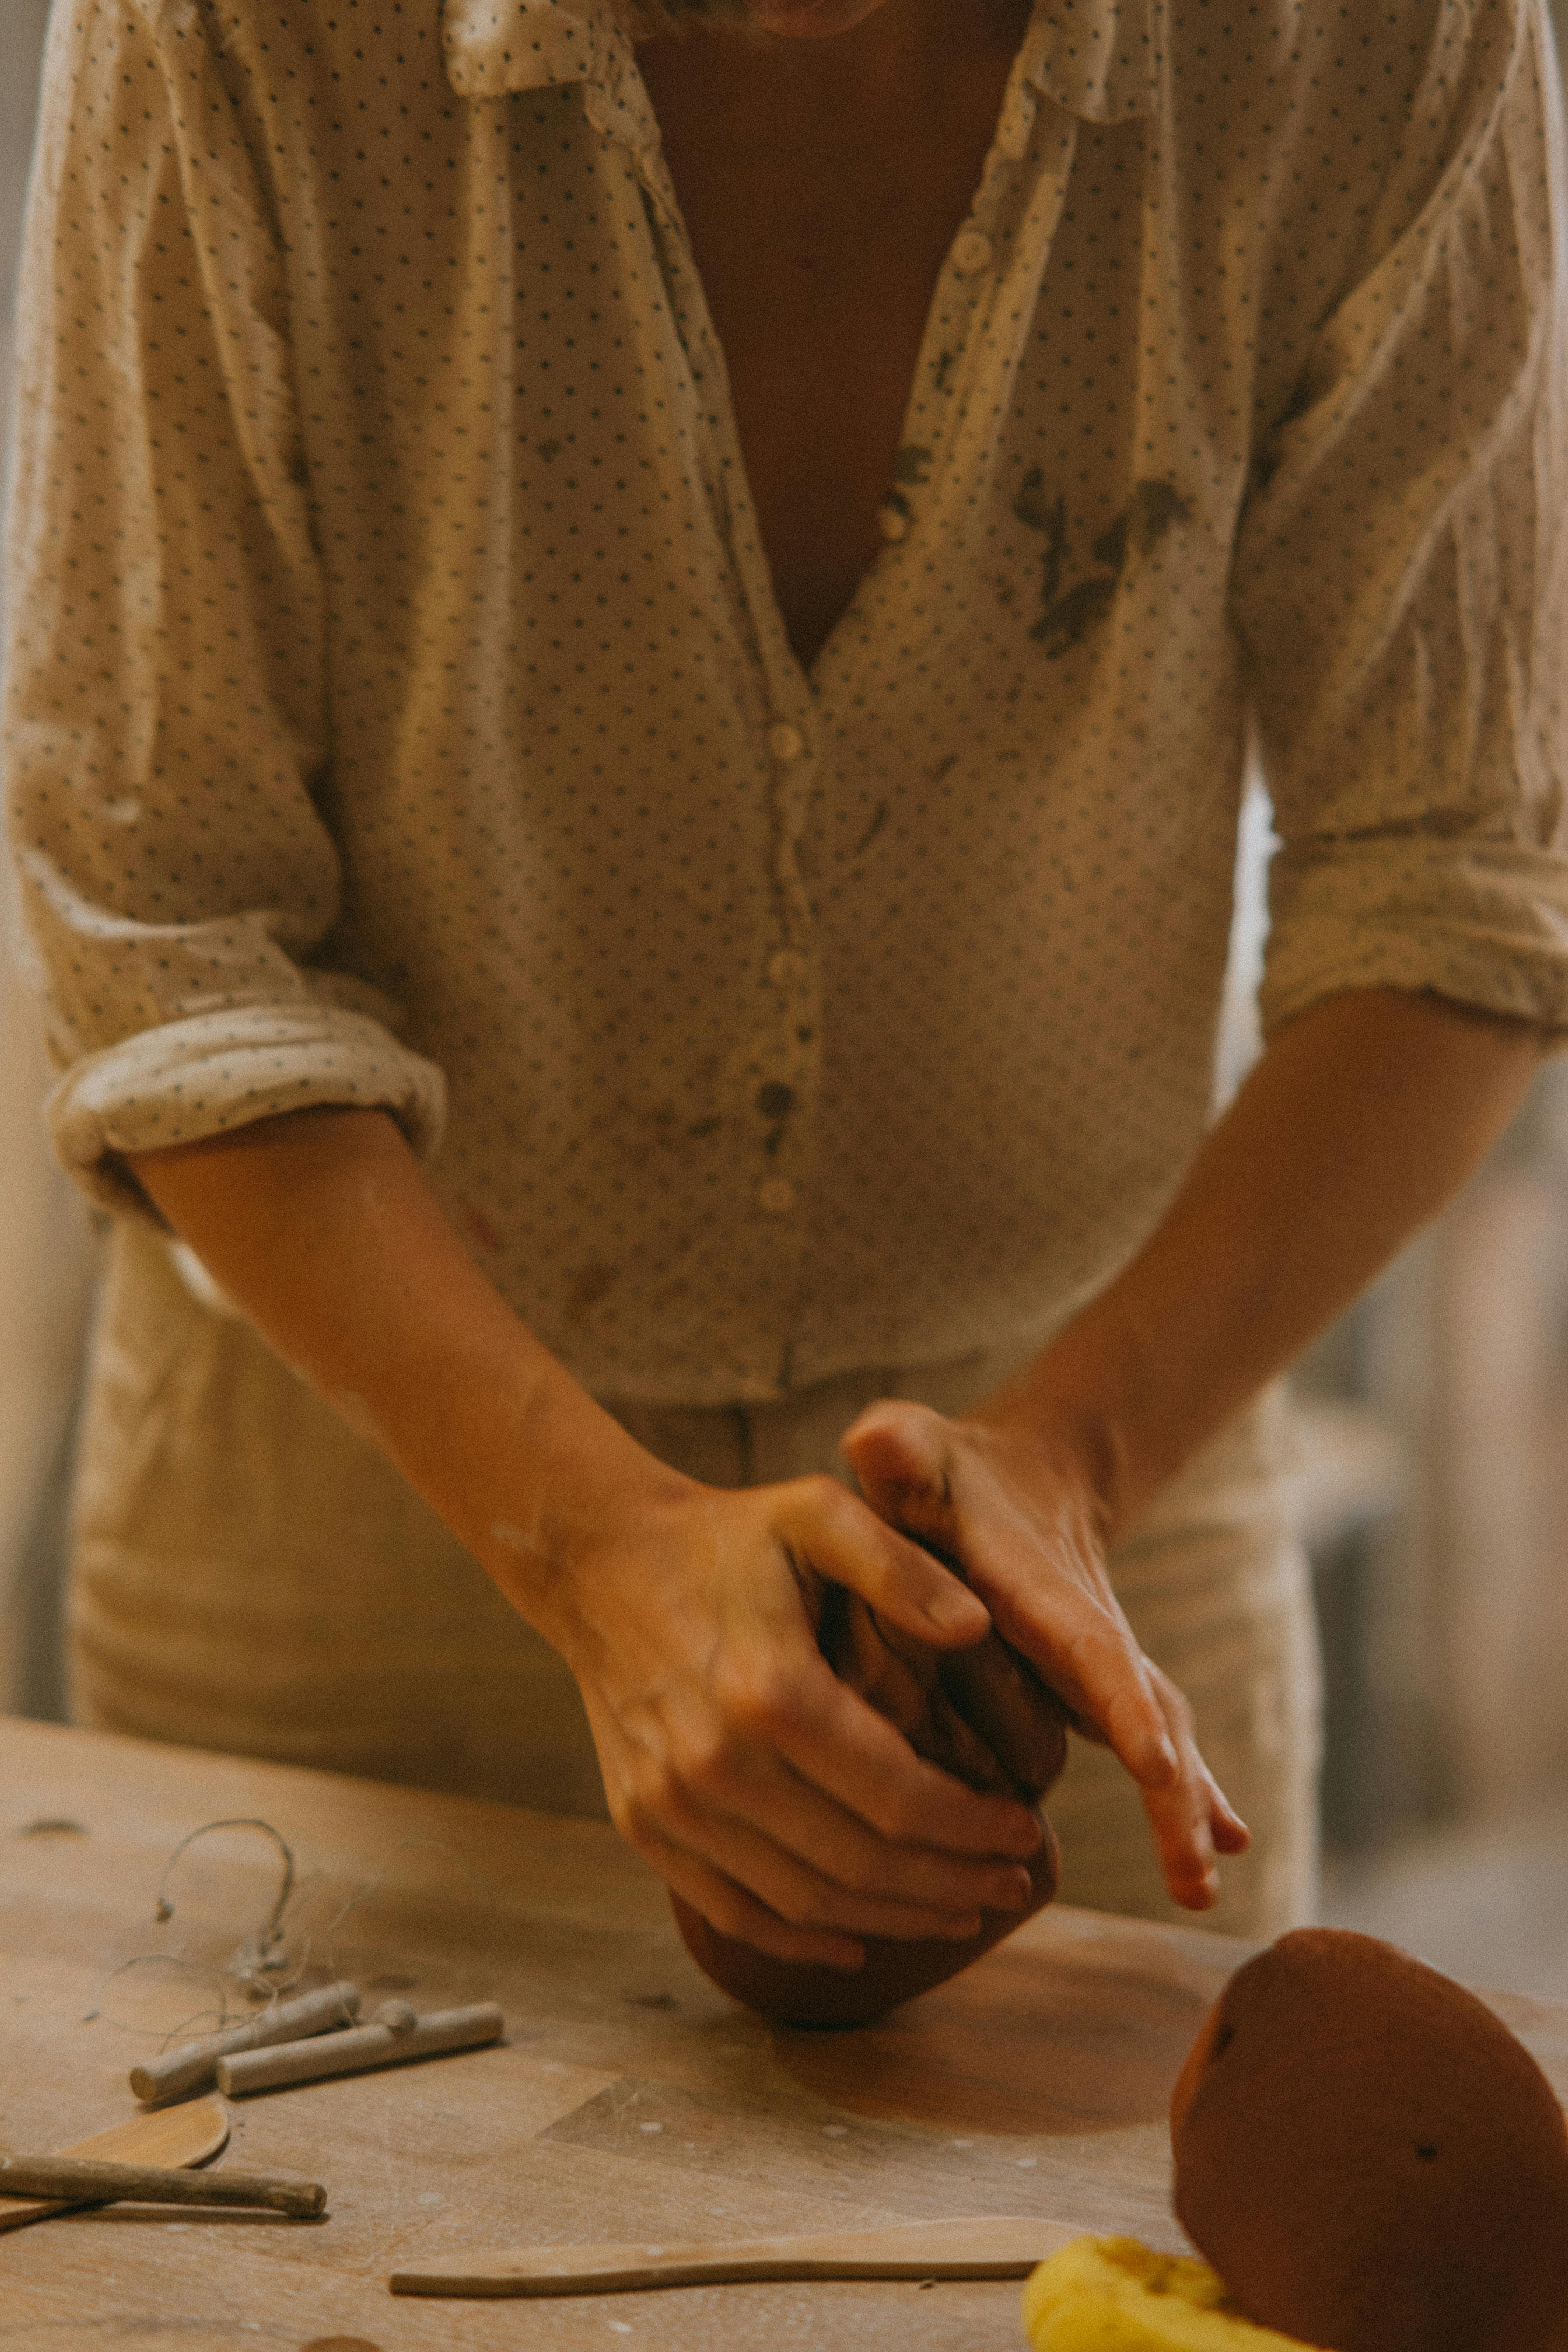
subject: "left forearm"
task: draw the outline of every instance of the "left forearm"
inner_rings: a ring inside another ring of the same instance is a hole
[[[1031,1367],[1009,1396],[1080,1444],[1116,1530],[1124,1528],[1191,1454],[1316,1335],[1458,1190],[1515,1113],[1539,1063],[1542,1040],[1529,1025],[1471,1012],[1436,998],[1376,989],[1323,1000],[1279,1033],[1207,1139],[1169,1211],[1137,1256]]]

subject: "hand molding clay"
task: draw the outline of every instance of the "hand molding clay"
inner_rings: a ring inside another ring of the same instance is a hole
[[[970,1651],[929,1652],[881,1622],[859,1597],[835,1590],[826,1596],[818,1643],[836,1672],[900,1729],[918,1754],[976,1788],[1038,1800],[1058,1777],[1066,1762],[1065,1717],[1029,1668],[994,1632]],[[858,1970],[780,1960],[721,1932],[678,1895],[670,1895],[675,1917],[689,1954],[715,1984],[777,2024],[837,2028],[866,2023],[960,1971],[1053,1898],[1059,1877],[1059,1853],[1048,1822],[1042,1818],[1043,1844],[1026,1864],[1033,1893],[1024,1910],[985,1913],[980,1934],[966,1941],[865,1937],[865,1964]]]

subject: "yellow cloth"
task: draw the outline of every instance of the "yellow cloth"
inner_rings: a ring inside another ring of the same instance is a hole
[[[1024,2289],[1022,2318],[1033,2352],[1304,2352],[1300,2340],[1256,2326],[1225,2308],[1225,2284],[1211,2267],[1200,2260],[1158,2254],[1132,2239],[1083,2237],[1062,2248],[1032,2273]]]

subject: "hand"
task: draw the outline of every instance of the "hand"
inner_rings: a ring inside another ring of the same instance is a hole
[[[1065,1767],[1067,1713],[1029,1666],[991,1629],[975,1646],[943,1652],[885,1622],[860,1595],[835,1585],[826,1593],[818,1628],[818,1646],[837,1675],[900,1731],[915,1752],[976,1790],[1014,1791],[1033,1801],[1046,1795]]]
[[[1244,1852],[1249,1834],[1210,1776],[1194,1738],[1191,1711],[1182,1693],[1140,1650],[1106,1576],[1103,1510],[1091,1480],[1066,1444],[1052,1444],[1015,1399],[1005,1394],[955,1422],[910,1402],[882,1401],[860,1415],[842,1447],[868,1501],[889,1525],[920,1537],[955,1562],[990,1611],[997,1634],[1035,1668],[1084,1736],[1110,1746],[1139,1784],[1172,1897],[1189,1909],[1206,1909],[1217,1895],[1216,1855]]]
[[[981,1932],[983,1911],[1019,1916],[1036,1897],[1027,1864],[1042,1849],[1040,1822],[993,1770],[977,1791],[919,1756],[889,1721],[835,1674],[817,1646],[829,1587],[842,1587],[873,1607],[880,1622],[935,1654],[982,1643],[989,1629],[985,1608],[942,1565],[829,1477],[732,1493],[681,1481],[651,1487],[646,1507],[617,1510],[604,1530],[581,1537],[548,1612],[535,1617],[566,1658],[583,1690],[615,1824],[680,1895],[717,1928],[781,1959],[858,1968],[867,1937],[968,1940]]]
[[[943,1652],[889,1623],[858,1593],[836,1585],[826,1592],[818,1629],[818,1645],[838,1677],[900,1730],[915,1752],[977,1790],[1013,1790],[1034,1801],[1046,1793],[1066,1762],[1065,1717],[1058,1704],[992,1629],[973,1648]],[[719,1932],[672,1894],[676,1920],[691,1956],[716,1984],[777,2024],[816,2027],[863,2024],[955,1975],[1011,1932],[1056,1894],[1060,1857],[1050,1826],[1042,1817],[1043,1842],[1028,1865],[1032,1895],[1021,1912],[986,1912],[977,1934],[961,1942],[944,1938],[867,1937],[865,1964],[858,1972],[777,1958]]]

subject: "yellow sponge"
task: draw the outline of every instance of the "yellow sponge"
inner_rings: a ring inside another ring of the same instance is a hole
[[[1034,2352],[1304,2352],[1299,2341],[1254,2325],[1226,2309],[1225,2287],[1217,2273],[1200,2260],[1159,2254],[1129,2238],[1074,2240],[1035,2270],[1025,2285],[1022,2319]]]

